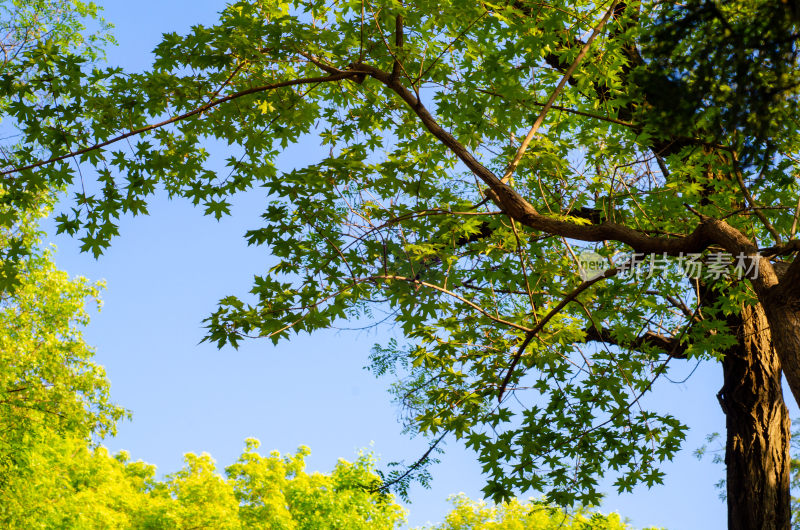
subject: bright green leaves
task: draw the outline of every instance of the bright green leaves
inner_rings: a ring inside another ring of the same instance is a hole
[[[249,440],[247,447],[237,463],[226,469],[239,504],[242,523],[246,528],[309,528],[364,529],[368,528],[391,529],[404,519],[403,511],[390,496],[373,492],[381,483],[374,471],[374,460],[369,454],[361,454],[353,464],[341,459],[330,475],[305,473],[304,457],[309,454],[308,448],[301,447],[297,454],[281,458],[276,451],[265,457],[257,453],[258,441]]]
[[[164,189],[172,196],[183,196],[205,207],[205,212],[218,218],[229,213],[227,196],[253,187],[274,175],[275,146],[284,147],[308,131],[318,112],[317,106],[298,95],[300,90],[264,88],[264,95],[251,89],[256,85],[270,86],[282,75],[292,78],[305,73],[288,63],[277,67],[266,65],[264,42],[282,31],[276,24],[265,24],[262,17],[275,15],[265,5],[254,11],[241,9],[244,4],[232,10],[216,29],[198,27],[187,37],[168,36],[156,52],[172,56],[160,62],[158,71],[127,76],[114,69],[101,70],[80,69],[82,59],[63,48],[50,46],[30,49],[23,62],[5,73],[9,116],[26,135],[27,145],[16,150],[13,164],[17,167],[34,164],[37,170],[11,182],[10,189],[15,195],[19,186],[42,188],[73,184],[75,176],[58,163],[36,164],[49,158],[76,155],[76,161],[95,170],[101,193],[81,191],[76,202],[80,207],[59,217],[61,230],[81,233],[85,249],[99,255],[115,234],[115,220],[123,213],[145,213],[147,197],[158,189]],[[216,139],[241,146],[240,152],[227,158],[227,169],[220,171],[212,154],[197,144]],[[242,120],[261,132],[255,135],[239,126]],[[148,127],[166,119],[175,126]],[[31,104],[32,99],[53,101],[45,106]]]
[[[230,215],[230,204],[226,201],[209,200],[206,204],[206,208],[204,212],[207,215],[212,215],[218,220],[224,215]]]
[[[40,158],[61,152],[76,138],[70,125],[59,123],[62,110],[61,102],[77,91],[74,81],[81,68],[101,56],[103,43],[113,41],[106,33],[109,27],[99,15],[96,5],[79,1],[43,0],[31,1],[8,0],[0,2],[0,17],[6,32],[4,38],[4,57],[0,63],[0,114],[3,118],[5,164],[4,169],[23,166]],[[5,236],[27,224],[31,215],[36,216],[46,197],[72,180],[71,168],[55,163],[47,176],[35,171],[19,171],[12,177],[4,177],[0,201],[0,228],[5,234],[3,247],[0,251],[0,292],[11,292],[19,285],[18,273],[22,263],[33,250],[23,243],[23,238]],[[75,116],[77,102],[64,108],[68,122]],[[87,24],[98,27],[96,34],[86,31]],[[21,142],[18,132],[22,132],[25,137]]]
[[[388,495],[372,491],[379,482],[371,455],[362,454],[352,463],[340,460],[330,474],[306,473],[304,459],[310,452],[302,446],[296,454],[283,457],[276,451],[265,457],[257,453],[258,441],[250,439],[238,461],[220,473],[209,454],[185,454],[183,468],[156,481],[154,466],[132,461],[124,452],[113,457],[102,447],[91,449],[82,438],[55,436],[50,432],[37,443],[31,457],[37,472],[29,476],[10,475],[0,492],[0,522],[8,528],[157,528],[274,529],[396,529],[404,519],[404,510]]]
[[[86,455],[89,441],[115,432],[117,421],[126,415],[125,411],[110,401],[108,380],[102,367],[93,362],[93,351],[82,339],[82,329],[88,322],[87,304],[98,300],[99,287],[82,278],[71,280],[53,265],[50,253],[38,248],[29,218],[19,231],[33,242],[16,268],[18,284],[12,294],[5,293],[0,311],[0,417],[0,521],[6,527],[31,527],[28,523],[45,524],[49,510],[59,511],[59,493],[70,486],[66,477],[73,468],[73,457]],[[102,471],[89,462],[73,480],[75,484],[87,487],[101,477]],[[72,509],[60,514],[67,527],[79,527],[82,520],[78,510]],[[96,527],[117,526],[115,520],[98,513]],[[76,505],[86,507],[84,495],[76,499]]]
[[[0,391],[9,396],[0,403],[4,412],[0,415],[6,427],[2,429],[4,446],[7,451],[5,436],[20,433],[32,425],[43,422],[60,430],[86,436],[92,433],[101,434],[114,430],[114,422],[122,416],[123,411],[109,402],[108,386],[103,369],[91,362],[93,352],[81,339],[80,326],[87,324],[88,316],[84,306],[86,300],[98,297],[98,287],[90,284],[84,279],[69,280],[65,273],[55,269],[46,252],[28,260],[21,274],[21,283],[14,296],[6,301],[0,313],[0,340],[3,362],[6,368],[0,381]]]

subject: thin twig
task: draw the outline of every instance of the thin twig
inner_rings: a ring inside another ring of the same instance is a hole
[[[738,158],[735,152],[733,152],[733,171],[734,173],[740,188],[748,204],[753,210],[756,215],[762,222],[764,226],[774,239],[777,245],[781,245],[781,239],[780,235],[774,227],[769,221],[766,216],[760,208],[758,208],[754,198],[744,182],[741,170],[739,169]]]
[[[532,329],[528,332],[518,350],[514,356],[498,392],[498,401],[501,401],[506,388],[512,377],[515,368],[522,356],[525,349],[538,332],[542,330],[547,323],[580,294],[588,288],[598,282],[606,279],[618,273],[620,268],[614,267],[607,270],[602,274],[595,278],[584,282],[571,292],[557,305]]]
[[[468,305],[493,321],[515,328],[515,329],[529,333],[534,330],[500,318],[495,317],[479,306],[454,292],[439,286],[413,278],[393,275],[375,275],[366,278],[366,280],[393,280],[402,281],[428,287],[448,295]]]
[[[154,124],[133,130],[108,140],[69,153],[33,163],[26,166],[14,168],[0,172],[0,176],[7,175],[33,169],[78,156],[107,146],[128,138],[181,121],[188,118],[205,112],[224,103],[249,95],[279,88],[303,84],[309,84],[334,81],[357,76],[359,72],[341,72],[325,76],[295,79],[246,89],[215,100],[185,113]]]

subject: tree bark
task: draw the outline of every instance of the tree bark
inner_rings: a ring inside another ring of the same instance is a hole
[[[772,343],[768,323],[761,305],[743,307],[740,314],[730,318],[729,323],[736,332],[738,344],[725,353],[723,362],[724,384],[718,396],[726,418],[727,439],[726,448],[728,530],[789,530],[791,526],[789,481],[790,483],[790,422],[781,387],[781,365]]]
[[[785,275],[781,280],[779,285],[773,287],[767,291],[766,296],[760,297],[766,310],[770,326],[772,341],[780,359],[782,369],[796,402],[800,405],[800,296],[795,292],[800,281],[796,280],[793,282]]]

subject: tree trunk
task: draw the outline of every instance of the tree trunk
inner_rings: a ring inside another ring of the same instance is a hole
[[[791,526],[789,481],[790,422],[787,409],[782,396],[780,363],[773,347],[767,321],[762,306],[743,306],[740,315],[731,318],[728,323],[735,328],[738,344],[726,352],[723,362],[724,384],[718,396],[726,417],[727,441],[726,446],[728,530],[788,530]]]
[[[797,298],[787,299],[778,292],[778,296],[766,296],[766,305],[773,345],[779,356],[783,372],[786,376],[786,380],[796,402],[800,405],[800,302]]]

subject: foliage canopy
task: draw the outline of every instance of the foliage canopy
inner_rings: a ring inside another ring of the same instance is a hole
[[[136,74],[96,67],[60,44],[27,49],[0,76],[3,109],[27,141],[6,158],[7,203],[24,203],[43,190],[76,182],[76,161],[86,179],[69,209],[58,216],[59,230],[80,236],[84,249],[99,255],[116,234],[119,216],[147,214],[147,200],[157,192],[190,200],[218,219],[231,212],[231,198],[240,191],[261,190],[268,202],[262,224],[246,233],[248,244],[267,246],[279,263],[256,276],[249,296],[225,298],[208,320],[208,339],[223,347],[253,336],[278,340],[329,326],[339,318],[391,318],[405,338],[375,348],[373,370],[397,375],[396,396],[407,412],[408,427],[439,442],[448,433],[476,450],[487,475],[486,495],[502,500],[519,490],[540,489],[558,503],[599,501],[598,477],[611,473],[619,490],[662,481],[659,464],[676,454],[686,430],[672,414],[644,408],[641,399],[678,359],[711,359],[735,342],[724,319],[744,304],[767,303],[776,345],[792,389],[800,392],[800,362],[793,363],[791,322],[779,322],[769,308],[791,306],[797,266],[780,282],[773,262],[796,250],[795,165],[798,150],[796,88],[778,59],[795,60],[793,44],[763,50],[767,68],[752,67],[759,47],[747,25],[769,2],[733,2],[720,13],[695,12],[697,3],[672,8],[655,2],[506,2],[292,1],[249,0],[230,4],[213,27],[196,26],[188,35],[167,34],[155,50],[153,69]],[[712,65],[755,94],[778,83],[766,116],[758,116],[759,107],[730,107],[740,91],[719,86],[708,92]],[[741,266],[702,278],[705,287],[721,295],[701,304],[698,278],[687,278],[686,260],[711,266],[721,251]],[[286,146],[313,140],[328,150],[302,167],[279,171],[276,161]],[[589,249],[610,263],[605,274],[586,282],[578,275],[578,254]],[[650,267],[625,276],[618,254],[633,251],[645,255]],[[680,21],[664,30],[679,38],[673,48],[660,47],[653,23],[664,19]],[[706,27],[730,26],[732,48],[720,48]],[[792,30],[797,19],[778,11],[770,38]],[[679,120],[669,123],[663,110],[675,102]],[[388,478],[402,486],[411,475],[402,471]],[[763,275],[750,281],[742,272],[757,266]],[[51,95],[42,104],[28,104],[41,94]],[[722,51],[699,63],[707,49]]]

